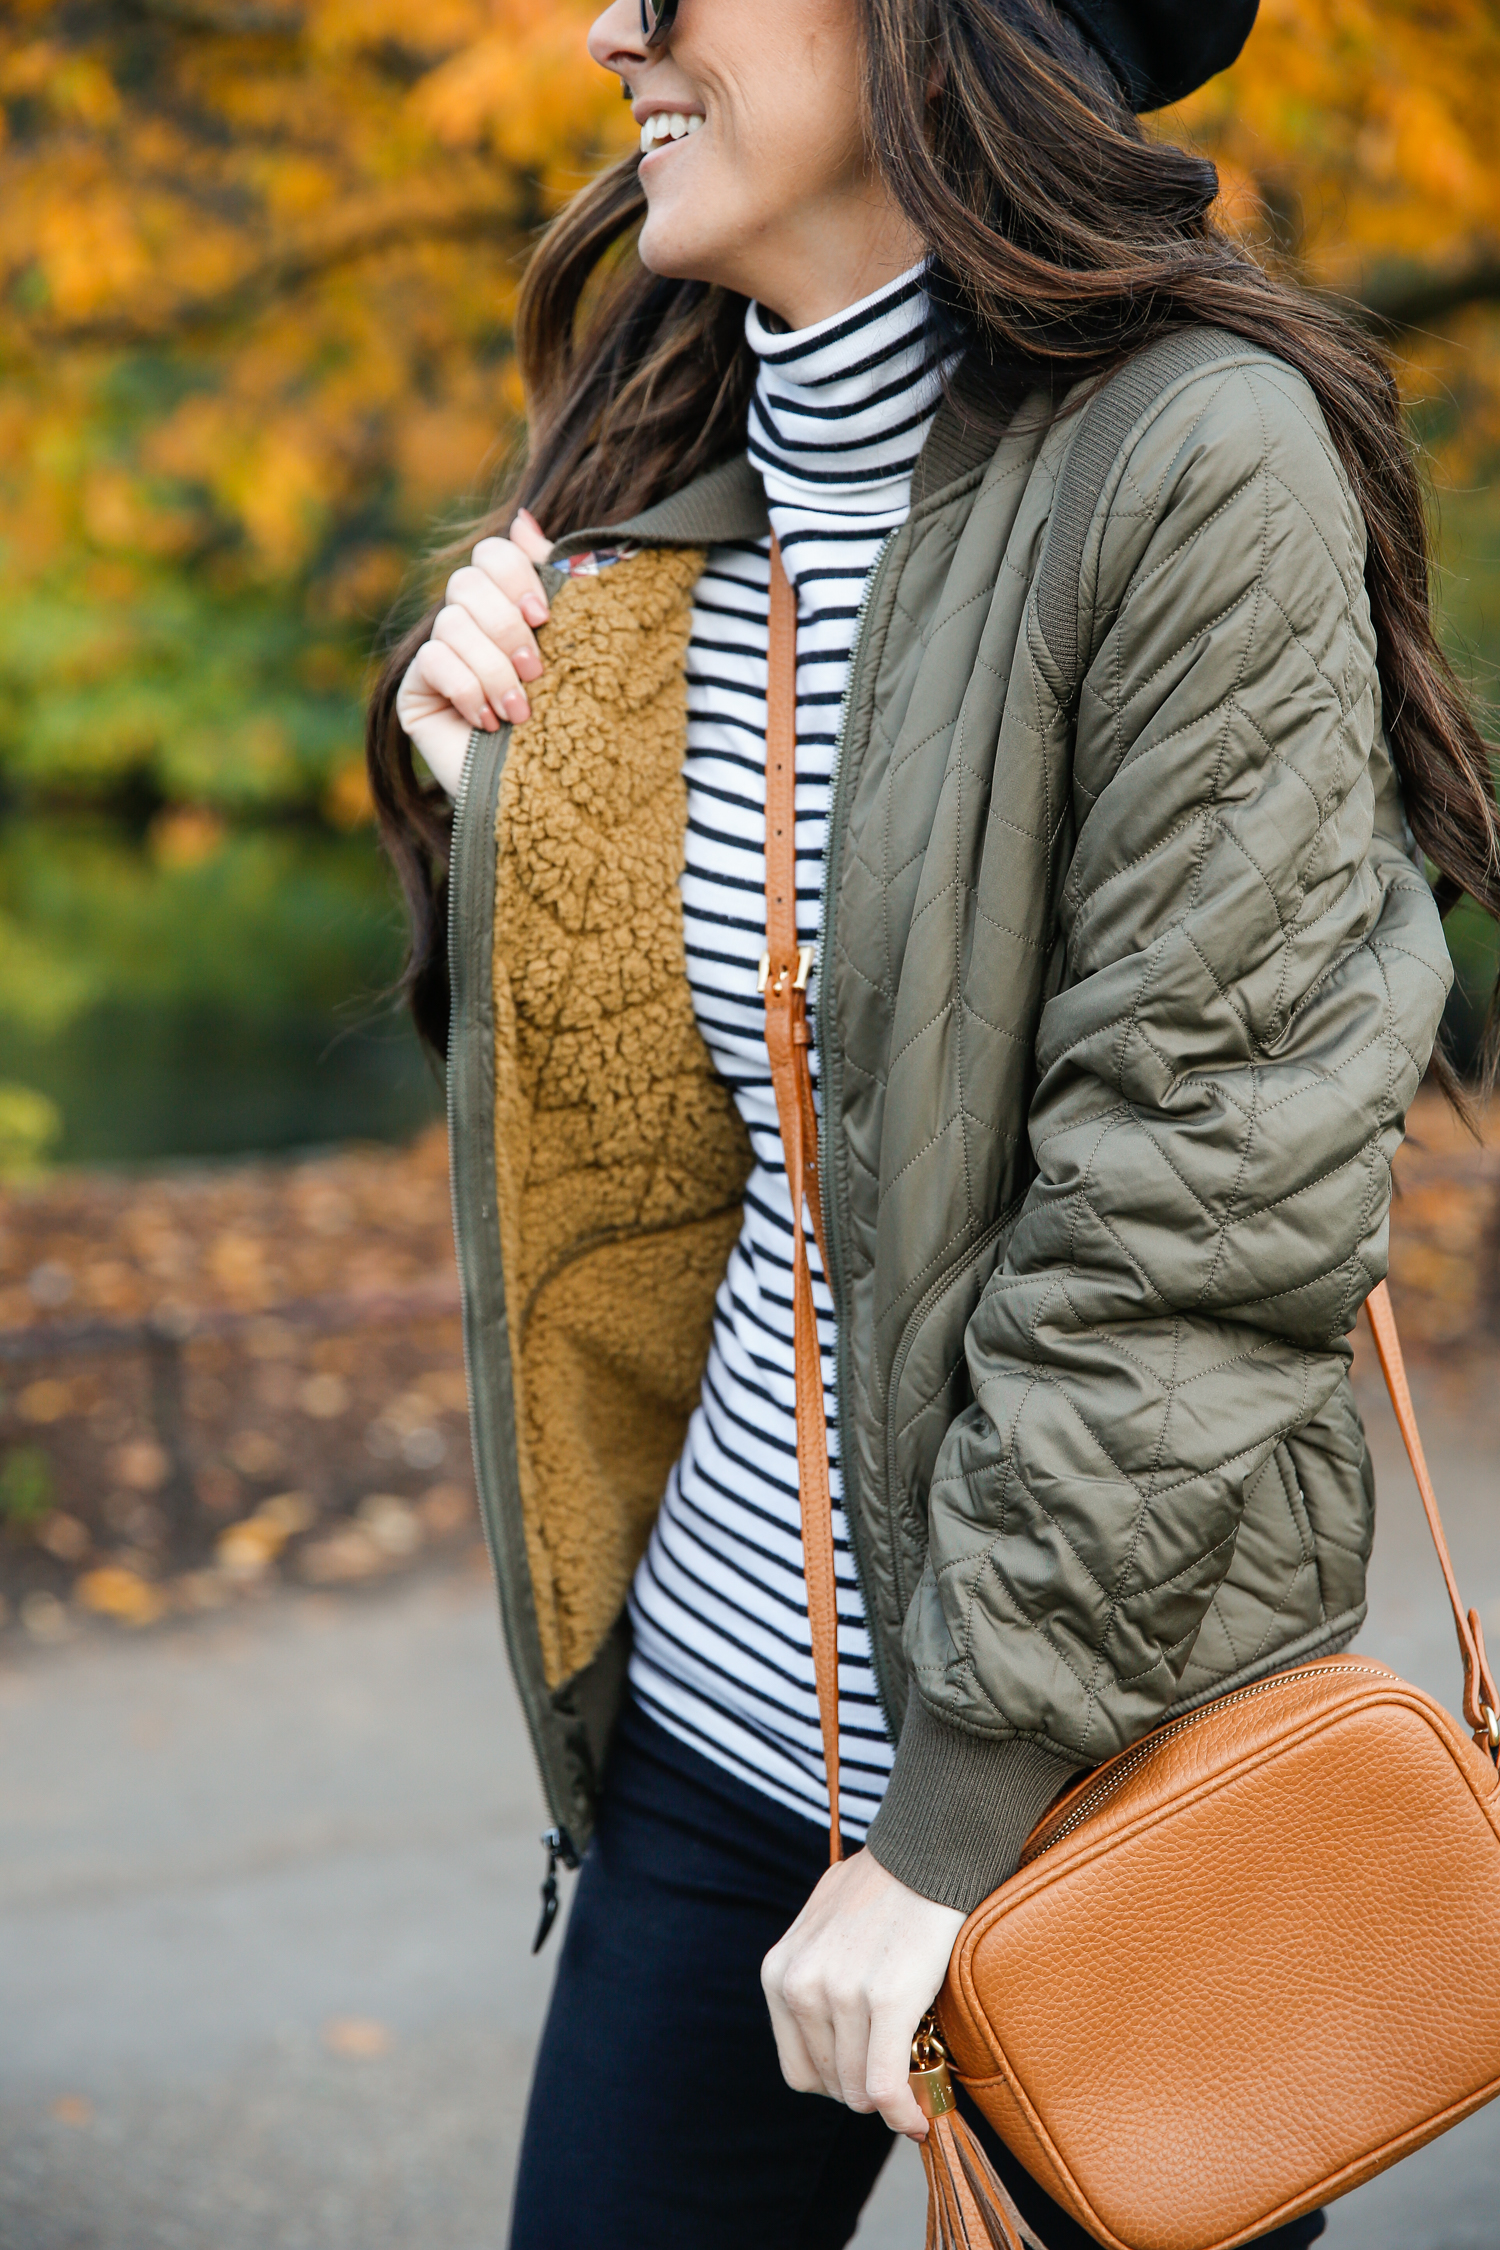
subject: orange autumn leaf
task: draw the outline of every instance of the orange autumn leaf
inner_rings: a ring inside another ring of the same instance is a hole
[[[536,228],[589,173],[632,144],[616,82],[583,52],[593,0],[195,0],[193,6],[106,0],[80,11],[15,0],[0,25],[0,340],[8,375],[0,401],[0,779],[21,791],[55,781],[87,795],[144,769],[161,797],[196,805],[294,803],[339,822],[362,815],[342,776],[358,762],[360,673],[377,620],[435,521],[486,495],[517,434],[521,402],[510,338],[518,284]],[[1219,163],[1224,214],[1312,284],[1403,313],[1401,376],[1444,471],[1477,481],[1500,443],[1500,137],[1493,129],[1493,89],[1500,80],[1500,12],[1483,0],[1262,0],[1259,22],[1237,66],[1151,128],[1194,140]],[[241,636],[229,671],[224,620]]]

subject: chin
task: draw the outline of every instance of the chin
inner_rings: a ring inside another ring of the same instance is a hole
[[[649,208],[638,240],[637,253],[642,264],[651,272],[663,278],[711,282],[718,278],[716,269],[719,263],[710,244],[694,237],[692,229],[676,224],[676,214],[669,211],[659,212]]]

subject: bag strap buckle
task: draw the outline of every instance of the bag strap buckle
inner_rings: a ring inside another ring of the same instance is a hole
[[[815,956],[815,947],[801,944],[797,949],[795,973],[791,972],[790,964],[782,963],[772,984],[772,968],[770,951],[761,953],[759,962],[757,990],[763,996],[769,992],[778,998],[787,988],[787,977],[791,974],[791,989],[806,992]]]

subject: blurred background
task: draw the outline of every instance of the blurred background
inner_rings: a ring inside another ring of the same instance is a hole
[[[541,1813],[499,1657],[470,1480],[438,1077],[389,1000],[403,935],[362,779],[361,703],[384,619],[424,598],[434,541],[488,494],[522,432],[509,322],[534,231],[634,130],[616,92],[584,58],[579,0],[10,0],[0,15],[0,1841],[0,2250],[175,2244],[446,2245],[498,2239],[525,2068],[546,1981],[527,1955]],[[1387,336],[1430,474],[1443,631],[1459,671],[1488,702],[1500,664],[1500,18],[1492,0],[1267,0],[1242,63],[1155,127],[1216,156],[1228,223]],[[1500,1167],[1426,1094],[1402,1166],[1392,1275],[1469,1572],[1500,1633],[1493,1509],[1500,1309]],[[1443,2143],[1442,2168],[1339,2221],[1350,2244],[1494,2244],[1494,2134]],[[1419,1543],[1386,1541],[1371,1616],[1380,1651],[1445,1696],[1451,1670]],[[1450,1050],[1470,1068],[1496,963],[1495,931],[1467,905],[1451,916]],[[868,2241],[917,2239],[897,2173]],[[1359,1380],[1393,1485],[1400,1472],[1365,1368]]]

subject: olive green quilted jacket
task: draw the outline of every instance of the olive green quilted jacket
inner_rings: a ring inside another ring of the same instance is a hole
[[[846,1502],[897,1760],[869,1848],[915,1889],[966,1910],[1014,1868],[1026,1832],[1062,1783],[1192,1702],[1349,1641],[1363,1620],[1373,1481],[1348,1378],[1350,1327],[1386,1262],[1391,1159],[1431,1048],[1450,975],[1438,914],[1412,853],[1383,736],[1360,518],[1310,390],[1285,365],[1234,338],[1195,332],[1116,381],[1085,418],[1023,409],[996,451],[944,408],[917,469],[911,513],[874,570],[850,674],[830,831],[816,1020]],[[556,577],[547,677],[531,728],[472,747],[452,873],[454,1160],[479,1474],[514,1661],[555,1818],[581,1846],[623,1673],[620,1601],[693,1401],[747,1161],[728,1099],[693,1041],[676,921],[686,615],[702,546],[765,528],[759,484],[740,461],[627,526],[578,534],[562,551],[627,539],[638,553],[593,579]],[[593,937],[655,967],[598,986],[557,1056]],[[570,905],[557,886],[597,844],[599,869]],[[608,1307],[650,1307],[650,1344]]]

